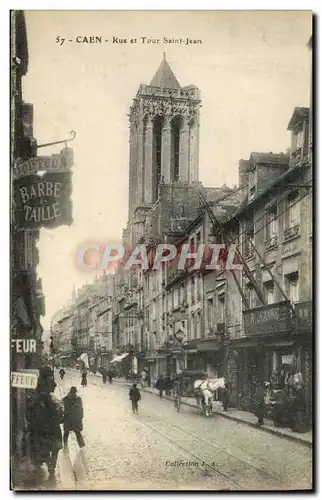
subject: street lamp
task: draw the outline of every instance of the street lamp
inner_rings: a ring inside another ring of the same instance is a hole
[[[184,332],[180,329],[175,333],[175,337],[179,344],[182,350],[182,352],[180,355],[180,357],[181,359],[178,359],[179,365],[180,372],[185,365],[185,361],[186,360],[182,359],[182,354],[184,355],[183,350],[183,340],[184,340],[186,336]]]
[[[175,333],[175,338],[177,339],[180,344],[181,344],[185,337],[185,333],[180,329]]]

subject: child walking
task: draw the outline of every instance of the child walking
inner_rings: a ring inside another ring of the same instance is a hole
[[[136,384],[134,383],[131,388],[129,392],[129,397],[131,401],[132,405],[132,412],[138,414],[138,401],[141,400],[141,395],[139,389],[138,389]]]

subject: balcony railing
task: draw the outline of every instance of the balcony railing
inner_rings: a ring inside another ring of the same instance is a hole
[[[293,325],[290,302],[286,301],[243,311],[244,321],[244,332],[245,336],[263,335],[281,333],[290,331]]]
[[[300,224],[296,224],[292,226],[285,229],[284,232],[284,241],[286,241],[297,236],[299,236],[300,232]]]
[[[273,249],[277,247],[278,245],[278,237],[276,234],[265,241],[265,250],[268,251]]]

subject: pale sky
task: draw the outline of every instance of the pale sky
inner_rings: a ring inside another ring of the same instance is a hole
[[[69,145],[74,148],[73,189],[73,226],[41,231],[39,275],[43,282],[47,314],[41,323],[47,328],[51,317],[71,296],[72,288],[92,279],[93,275],[77,269],[75,263],[76,251],[87,241],[107,244],[119,240],[127,221],[128,201],[128,152],[129,130],[127,113],[140,83],[149,84],[161,61],[163,51],[181,86],[195,84],[201,91],[199,179],[208,187],[238,184],[238,159],[247,159],[252,151],[285,152],[291,143],[287,128],[294,106],[309,106],[310,54],[306,46],[311,34],[311,11],[303,11],[159,12],[73,11],[26,11],[30,63],[23,89],[24,101],[34,103],[34,134],[39,144],[67,139],[70,130],[75,130],[78,137]],[[101,36],[105,39],[120,38],[137,38],[137,44],[79,44],[75,42],[56,43],[56,36],[75,40],[76,36]],[[202,39],[202,44],[189,45],[167,44],[143,44],[140,39],[144,36],[154,38],[179,38]],[[61,147],[39,149],[40,155],[58,153]]]

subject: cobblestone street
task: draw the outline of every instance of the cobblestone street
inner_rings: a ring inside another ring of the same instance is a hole
[[[119,382],[103,385],[100,377],[88,376],[88,388],[81,388],[79,375],[70,371],[65,379],[58,382],[60,395],[68,391],[71,385],[76,385],[84,403],[84,436],[86,444],[84,461],[80,456],[75,437],[70,435],[69,444],[70,461],[63,450],[59,456],[57,488],[68,489],[167,489],[242,490],[246,489],[273,490],[311,489],[311,450],[299,443],[290,442],[277,436],[273,436],[256,429],[217,416],[208,420],[203,418],[192,408],[182,406],[180,414],[176,413],[171,400],[161,400],[154,395],[143,392],[138,415],[132,414],[128,393],[128,387]]]

